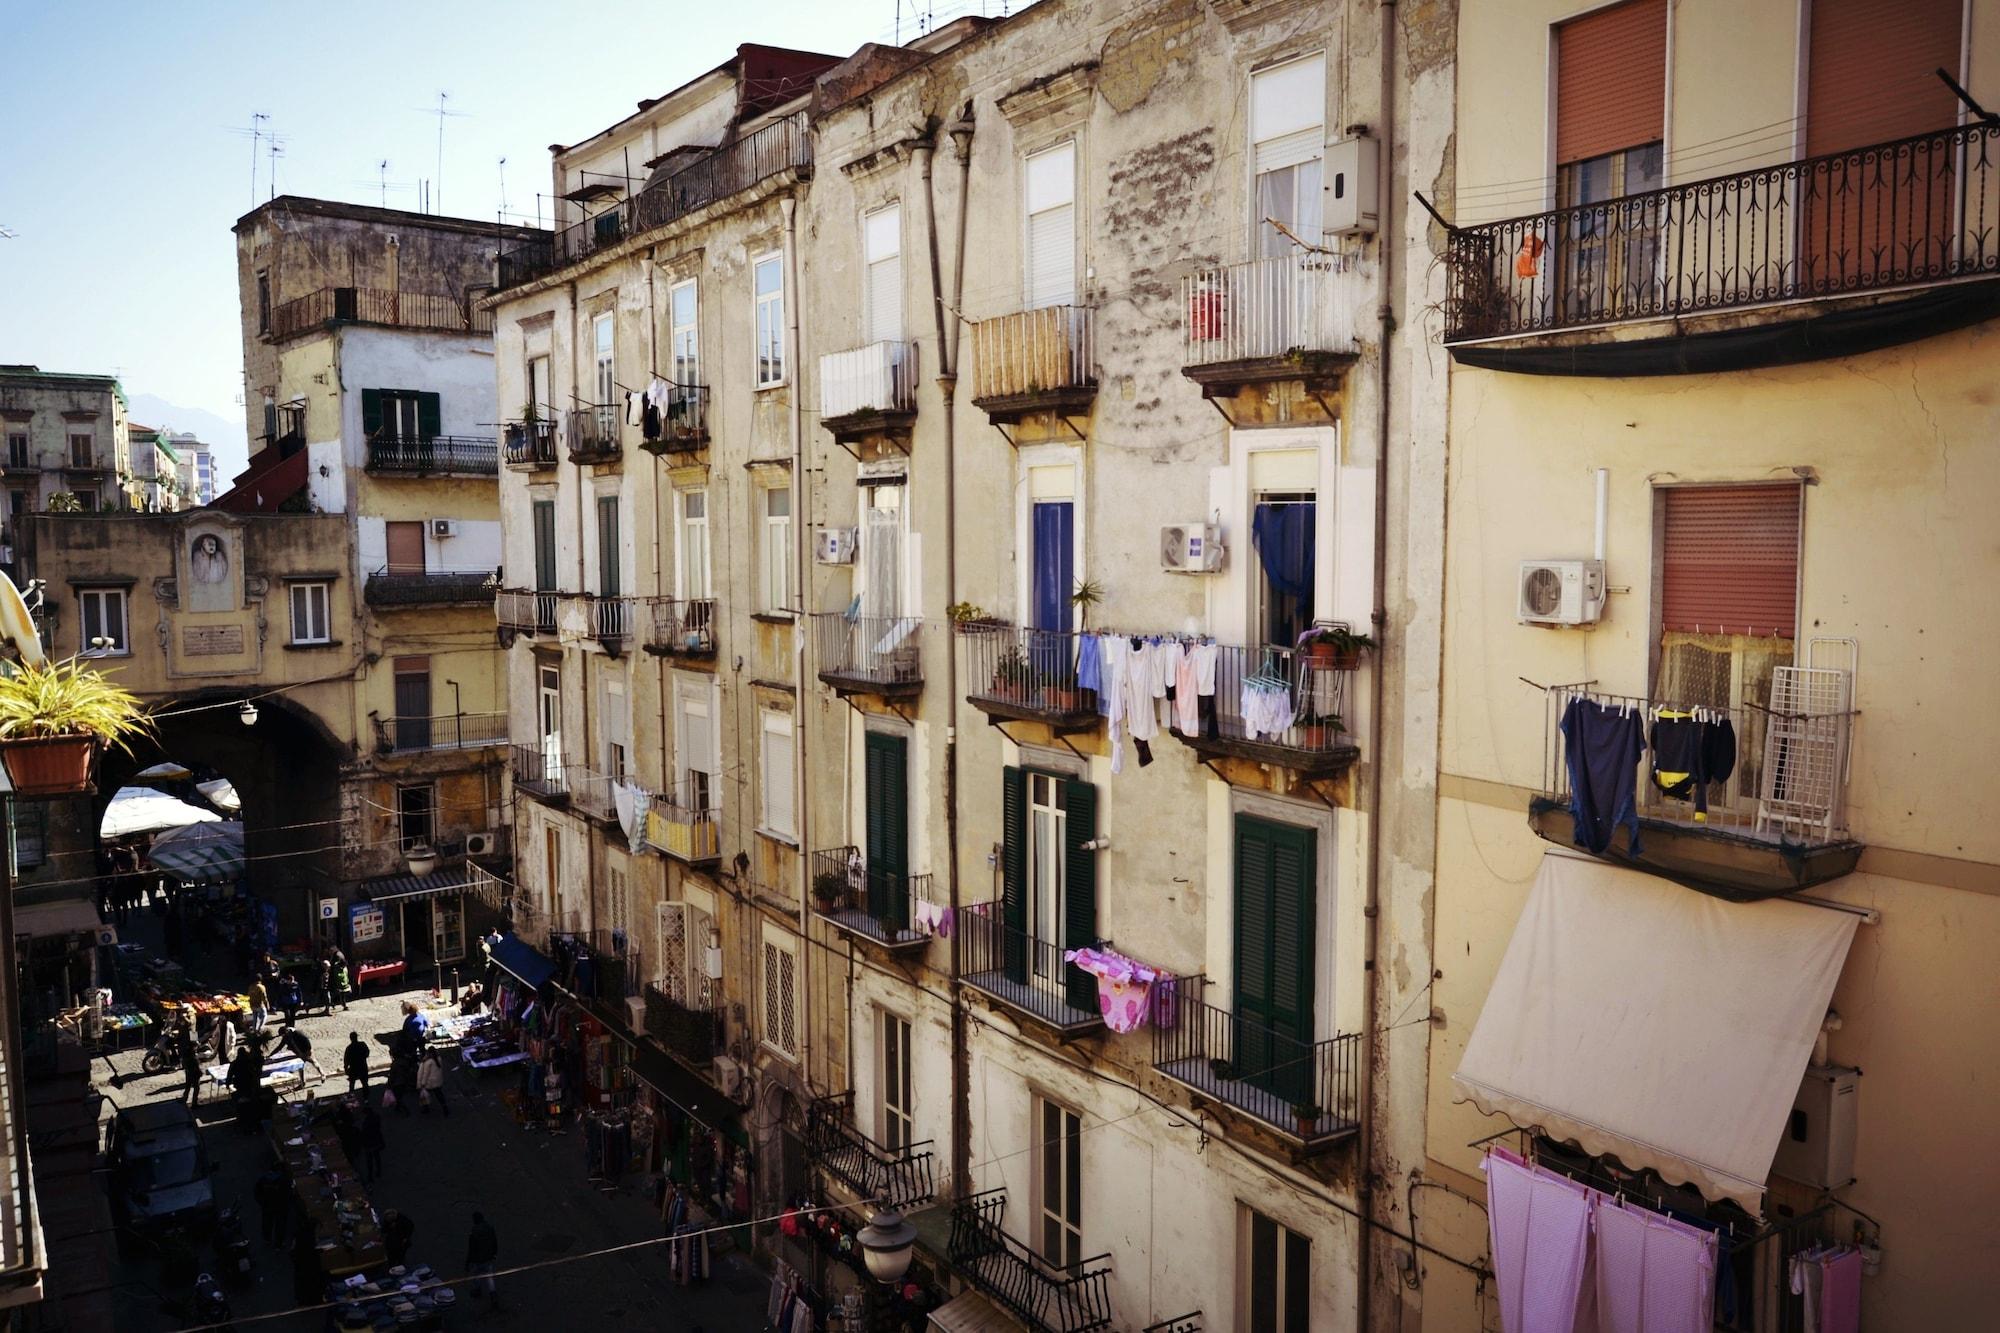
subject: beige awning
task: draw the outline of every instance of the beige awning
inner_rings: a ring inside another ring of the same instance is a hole
[[[16,906],[14,912],[14,929],[16,934],[46,937],[85,932],[94,934],[102,923],[95,905],[87,899],[68,899]]]
[[[929,1314],[929,1327],[942,1333],[1019,1333],[1023,1327],[977,1291],[966,1291]]]
[[[1859,919],[1854,914],[1780,900],[1733,904],[1638,871],[1551,851],[1542,864],[1454,1079],[1460,1099],[1601,1154],[1759,1213],[1767,1176]]]

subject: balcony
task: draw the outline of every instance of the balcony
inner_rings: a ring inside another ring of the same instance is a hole
[[[995,425],[1018,422],[1030,413],[1051,412],[1065,416],[1088,415],[1097,392],[1093,309],[1081,306],[1050,306],[979,322],[973,326],[973,402]]]
[[[1063,960],[1063,946],[1038,939],[1006,922],[1003,902],[995,901],[966,907],[956,918],[963,980],[993,1000],[1048,1027],[1064,1038],[1102,1030],[1103,1020],[1098,1002],[1096,977]]]
[[[1972,125],[1455,230],[1450,233],[1444,340],[1465,363],[1565,373],[1624,374],[1735,368],[1748,355],[1758,364],[1843,354],[1956,327],[1943,312],[1966,293],[1932,292],[1934,299],[1905,304],[1900,316],[1878,309],[1864,330],[1821,324],[1819,343],[1839,334],[1835,347],[1785,349],[1768,333],[1741,326],[1702,334],[1676,330],[1640,344],[1563,339],[1558,346],[1471,347],[1467,344],[1806,301],[1935,287],[2000,274],[2000,241],[1992,226],[2000,189],[2000,125]],[[1793,322],[1827,318],[1810,308],[1787,316]],[[1663,362],[1658,349],[1669,342],[1683,355]]]
[[[710,775],[698,774],[650,797],[641,839],[643,849],[654,850],[691,865],[706,866],[720,861],[720,811],[712,796]]]
[[[1530,825],[1556,845],[1592,847],[1578,839],[1563,725],[1571,709],[1603,708],[1641,717],[1651,746],[1660,743],[1660,724],[1694,720],[1705,726],[1701,760],[1710,779],[1664,789],[1652,772],[1659,752],[1649,747],[1636,775],[1637,849],[1629,828],[1616,828],[1599,855],[1733,899],[1754,899],[1806,889],[1853,872],[1864,848],[1847,829],[1845,801],[1852,742],[1851,676],[1842,669],[1778,667],[1766,703],[1723,708],[1573,690],[1545,692],[1542,790],[1530,801]],[[1610,779],[1596,775],[1593,788]]]
[[[631,646],[635,632],[635,622],[645,599],[619,596],[590,596],[583,599],[588,636],[615,657]]]
[[[1145,1327],[1140,1333],[1204,1333],[1203,1312],[1197,1311],[1161,1321]]]
[[[460,713],[425,717],[374,718],[378,753],[394,753],[472,749],[507,744],[508,722],[506,713]]]
[[[1327,1147],[1358,1132],[1360,1037],[1350,1033],[1314,1043],[1281,1031],[1257,1019],[1235,1014],[1207,1002],[1207,978],[1197,976],[1176,979],[1173,999],[1155,1006],[1153,1067],[1211,1104],[1235,1111],[1309,1151]]]
[[[429,437],[376,437],[367,442],[366,472],[380,475],[485,477],[498,475],[498,448],[493,440],[484,438],[440,435]]]
[[[843,446],[874,434],[906,439],[916,416],[917,348],[913,342],[884,341],[821,356],[818,369],[821,423]]]
[[[931,934],[917,928],[918,903],[933,904],[931,875],[894,875],[868,869],[859,848],[848,846],[814,852],[812,881],[816,915],[844,933],[894,952],[919,954],[929,945]]]
[[[377,608],[485,605],[495,595],[493,571],[487,570],[455,571],[385,567],[371,573],[364,586],[364,601]]]
[[[1200,385],[1205,398],[1229,397],[1244,387],[1281,381],[1301,381],[1314,391],[1332,390],[1358,357],[1351,312],[1336,311],[1337,275],[1333,257],[1308,252],[1205,269],[1184,279],[1182,297],[1185,314],[1183,374]]]
[[[555,422],[551,420],[531,420],[503,423],[503,450],[506,466],[515,471],[540,471],[553,469],[558,461],[555,433]]]
[[[858,1199],[871,1200],[880,1207],[908,1210],[930,1203],[935,1197],[932,1140],[891,1148],[877,1143],[853,1126],[854,1094],[850,1092],[817,1098],[807,1108],[805,1147],[810,1160],[843,1183]]]
[[[658,437],[642,442],[640,447],[655,457],[695,452],[707,445],[709,437],[706,419],[710,394],[705,385],[672,383],[668,389],[665,408],[660,417]]]
[[[1031,630],[1005,626],[969,626],[962,634],[967,658],[968,702],[994,720],[1022,720],[1042,723],[1060,734],[1094,729],[1100,721],[1097,690],[1079,689],[1077,678],[1077,635],[1066,632]]]
[[[652,179],[635,194],[556,232],[552,238],[525,241],[499,253],[498,286],[503,289],[531,282],[643,232],[663,226],[788,172],[809,177],[812,165],[812,142],[803,112],[716,147],[669,174]]]
[[[343,323],[363,323],[397,328],[491,335],[493,328],[492,312],[475,309],[459,296],[353,287],[326,287],[273,307],[265,334],[270,341],[282,341]]]
[[[568,805],[571,769],[564,765],[559,751],[545,748],[541,745],[517,744],[511,746],[511,775],[515,790],[548,804],[560,807]]]
[[[566,772],[565,780],[571,808],[584,816],[615,828],[622,827],[613,791],[614,777],[582,765],[571,765]]]
[[[1021,1320],[1034,1333],[1095,1333],[1113,1326],[1109,1294],[1109,1255],[1101,1255],[1061,1267],[1046,1263],[1031,1248],[1004,1231],[1005,1189],[972,1195],[953,1205],[947,1255],[954,1268],[971,1284]]]
[[[500,630],[551,638],[558,633],[558,606],[564,594],[553,591],[502,590],[494,595],[496,621]]]
[[[642,613],[645,651],[659,656],[697,658],[712,658],[717,650],[714,637],[716,604],[713,598],[681,599],[656,597],[649,600]]]
[[[620,410],[616,404],[598,404],[575,409],[568,413],[567,451],[570,463],[582,465],[602,465],[619,462],[622,452]]]
[[[848,616],[837,611],[812,615],[818,678],[842,696],[859,694],[891,699],[913,698],[921,694],[923,683],[921,648],[923,621],[914,617]]]
[[[660,1043],[662,1047],[688,1065],[705,1072],[720,1047],[721,1015],[715,1010],[692,1007],[672,991],[671,981],[665,989],[659,983],[645,986],[646,1032]]]
[[[1231,758],[1279,766],[1308,777],[1324,777],[1346,770],[1360,753],[1347,734],[1341,711],[1351,696],[1355,663],[1328,654],[1324,649],[1250,648],[1219,644],[1214,699],[1199,709],[1199,725],[1194,736],[1175,729],[1173,735],[1204,759]],[[1246,685],[1253,705],[1245,709]]]

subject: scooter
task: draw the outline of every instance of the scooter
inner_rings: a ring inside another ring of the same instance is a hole
[[[174,1033],[166,1032],[144,1052],[141,1064],[142,1072],[149,1075],[155,1075],[179,1068],[181,1060],[179,1042]],[[215,1061],[215,1049],[212,1040],[204,1039],[197,1044],[198,1059],[205,1065]]]
[[[229,1322],[232,1317],[231,1306],[220,1285],[211,1274],[204,1272],[197,1276],[187,1307],[187,1322],[184,1327],[217,1330],[217,1333],[234,1333]]]
[[[253,1252],[244,1230],[240,1207],[231,1205],[219,1208],[213,1242],[218,1269],[230,1285],[245,1286],[253,1281]]]

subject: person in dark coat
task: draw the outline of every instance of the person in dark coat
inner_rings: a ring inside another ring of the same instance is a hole
[[[332,1014],[334,1002],[333,965],[330,957],[323,956],[319,959],[317,976],[320,998],[328,1015]]]
[[[343,1052],[343,1068],[349,1082],[349,1093],[359,1091],[365,1095],[368,1086],[370,1054],[367,1044],[360,1039],[357,1032],[350,1031],[350,1040]]]
[[[182,1096],[191,1104],[198,1104],[202,1071],[199,1043],[192,1028],[184,1026],[180,1032],[179,1041],[184,1082]]]
[[[380,1177],[385,1143],[384,1129],[378,1108],[371,1103],[365,1103],[360,1122],[360,1133],[365,1179],[370,1184]]]
[[[497,1294],[493,1273],[497,1264],[498,1243],[495,1230],[482,1213],[475,1211],[472,1216],[472,1225],[469,1233],[466,1261],[466,1273],[470,1279],[470,1295],[485,1294],[495,1309],[498,1305]]]
[[[316,1221],[302,1212],[294,1219],[296,1226],[292,1249],[295,1302],[300,1305],[316,1304],[325,1298],[326,1280],[316,1245],[318,1226]]]
[[[260,1218],[260,1233],[266,1242],[276,1247],[282,1247],[285,1243],[289,1226],[291,1203],[291,1190],[283,1172],[275,1164],[259,1176],[253,1188],[253,1195],[258,1206]]]
[[[300,985],[295,974],[286,971],[276,981],[278,1007],[283,1013],[288,1027],[296,1025],[298,1012],[303,1002]]]
[[[414,1234],[414,1224],[407,1214],[394,1209],[387,1209],[383,1216],[383,1239],[390,1266],[404,1265]]]

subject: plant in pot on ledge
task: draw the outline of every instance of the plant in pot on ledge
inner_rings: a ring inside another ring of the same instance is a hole
[[[832,913],[838,909],[847,884],[847,878],[844,873],[834,870],[821,870],[815,876],[813,882],[813,893],[819,909],[822,913]]]
[[[1359,667],[1364,654],[1377,645],[1368,634],[1355,632],[1345,625],[1314,625],[1303,633],[1297,641],[1296,648],[1312,664],[1349,672]]]
[[[993,696],[1000,699],[1017,702],[1025,700],[1033,681],[1033,671],[1019,645],[1010,645],[1001,654],[996,665],[991,686]]]
[[[1298,731],[1300,749],[1318,751],[1332,749],[1338,742],[1338,738],[1345,731],[1344,722],[1338,713],[1303,713],[1295,724]]]
[[[152,725],[137,697],[74,659],[39,666],[11,664],[0,670],[0,759],[17,796],[50,796],[80,793],[90,790],[96,759],[107,743],[125,748],[131,737],[147,733]]]
[[[1309,1102],[1293,1104],[1292,1109],[1296,1118],[1298,1134],[1302,1138],[1310,1138],[1316,1133],[1317,1123],[1323,1112],[1319,1105]]]

